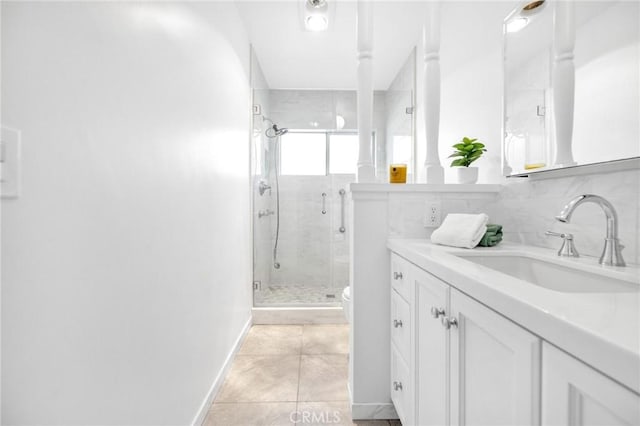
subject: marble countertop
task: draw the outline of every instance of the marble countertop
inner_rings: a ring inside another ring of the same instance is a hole
[[[507,317],[545,340],[566,351],[640,394],[640,268],[633,265],[623,268],[610,268],[599,266],[597,259],[585,257],[577,259],[559,258],[554,250],[503,242],[499,246],[488,248],[481,247],[470,250],[435,245],[426,240],[389,239],[387,245],[389,249],[419,267],[428,271],[459,290]],[[568,265],[601,276],[604,281],[609,277],[628,282],[633,290],[636,285],[639,291],[621,292],[561,292],[534,285],[457,256],[455,254],[483,254],[488,253],[521,254],[554,263]]]

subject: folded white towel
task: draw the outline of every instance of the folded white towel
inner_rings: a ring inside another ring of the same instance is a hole
[[[481,214],[448,214],[440,227],[433,231],[431,237],[431,241],[436,244],[466,248],[473,248],[479,243],[486,231],[486,226],[490,217],[483,213]]]

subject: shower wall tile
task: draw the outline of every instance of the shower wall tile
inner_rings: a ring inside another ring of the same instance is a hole
[[[336,125],[336,121],[335,117],[336,113],[333,91],[311,90],[272,90],[270,95],[272,103],[271,113],[273,118],[281,127],[285,127],[293,129],[335,129]],[[356,92],[351,92],[354,97]]]
[[[333,96],[335,109],[335,113],[343,117],[345,121],[344,129],[357,129],[357,98],[355,92],[351,91],[333,91]]]
[[[344,130],[357,130],[357,91],[335,90],[269,90],[269,111],[270,117],[278,126],[298,130],[312,130],[316,129],[329,130],[336,130],[336,116],[340,114],[345,120]],[[387,111],[385,99],[386,92],[376,91],[374,95],[373,123],[376,145],[375,150],[377,175],[381,181],[386,181],[386,135]]]
[[[386,142],[383,151],[378,153],[377,168],[382,182],[388,182],[388,165],[394,161],[398,161],[398,159],[393,160],[393,141],[395,136],[411,136],[413,129],[413,116],[406,113],[406,108],[413,106],[414,102],[413,97],[413,92],[415,88],[415,49],[404,64],[385,93],[385,103],[386,109],[385,116],[385,138]],[[408,173],[413,174],[411,165]],[[407,176],[410,182],[411,176]]]
[[[279,112],[295,112],[303,109],[309,113],[332,111],[333,107],[331,95],[332,91],[314,90],[271,90],[270,97],[272,104],[272,111]]]
[[[331,288],[342,288],[349,285],[349,240],[350,230],[348,225],[350,214],[348,196],[347,192],[349,183],[354,182],[356,177],[352,174],[346,174],[344,175],[334,175],[330,176],[331,188],[330,192],[332,201],[331,219],[332,217],[331,230],[332,239],[331,244],[331,257],[332,265]],[[346,191],[344,197],[340,197],[339,192],[342,188]],[[345,233],[338,232],[341,225],[345,227]],[[341,208],[344,208],[344,222],[342,222]]]
[[[330,244],[331,240],[330,229],[331,217],[327,214],[322,214],[322,198],[321,193],[329,193],[329,178],[325,176],[281,176],[279,180],[280,184],[280,231],[278,249],[278,260],[281,265],[280,269],[271,269],[271,284],[279,285],[327,286],[331,280]],[[275,224],[272,224],[272,242],[275,243]],[[330,199],[328,195],[325,207],[329,210]],[[275,196],[272,201],[275,210]]]
[[[278,257],[280,269],[271,268],[271,285],[297,285],[339,288],[348,285],[349,258],[348,237],[348,228],[345,233],[339,233],[341,200],[339,193],[340,188],[347,189],[347,185],[355,179],[355,175],[334,175],[330,176],[280,176],[280,232],[278,248]],[[275,223],[272,218],[270,241],[271,247],[275,241]],[[326,214],[322,214],[322,192],[327,194],[325,206]],[[345,197],[345,225],[348,218],[348,205]],[[271,199],[272,209],[275,209],[275,195]]]

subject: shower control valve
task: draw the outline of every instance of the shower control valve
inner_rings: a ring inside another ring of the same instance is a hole
[[[275,212],[269,209],[265,209],[267,210],[259,210],[258,213],[258,218],[260,218],[268,216],[275,214]]]

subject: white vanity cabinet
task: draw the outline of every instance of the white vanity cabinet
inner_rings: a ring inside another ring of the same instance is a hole
[[[410,383],[403,395],[392,399],[404,425],[533,425],[605,426],[640,425],[640,397],[636,380],[640,367],[636,362],[632,343],[637,342],[637,326],[614,327],[618,324],[607,323],[607,328],[618,333],[605,340],[568,320],[588,320],[594,323],[600,320],[599,312],[615,313],[623,320],[636,321],[640,305],[635,293],[576,294],[562,299],[562,303],[542,303],[543,297],[562,297],[559,291],[525,287],[526,282],[517,282],[461,261],[444,249],[420,242],[407,245],[392,240],[389,244],[392,251],[392,296],[391,309],[395,317],[402,318],[403,332],[396,331],[392,342],[393,360],[406,360],[392,368],[397,376]],[[583,314],[581,303],[589,307]],[[626,346],[615,345],[615,338]],[[539,306],[551,307],[552,311],[544,310]],[[612,366],[611,357],[619,361]],[[404,295],[393,289],[402,289]]]
[[[413,298],[413,288],[410,284],[411,280],[412,265],[404,259],[392,253],[391,260],[391,289],[390,296],[391,304],[390,308],[391,324],[391,352],[390,356],[391,364],[390,368],[391,380],[391,398],[402,423],[408,425],[414,424],[414,401],[415,397],[414,386],[414,345],[413,322],[412,318],[413,310],[410,302]]]
[[[543,348],[542,403],[542,424],[551,426],[560,425],[580,426],[585,425],[605,425],[609,426],[626,425],[640,425],[640,396],[552,345],[545,342]]]
[[[488,424],[495,425],[539,425],[539,395],[540,339],[493,311],[428,273],[416,267],[411,273],[416,286],[417,348],[416,367],[418,380],[416,388],[417,408],[417,425],[430,425]]]
[[[450,298],[450,312],[444,323],[450,324],[450,364],[450,424],[455,425],[475,424],[480,425],[538,425],[540,409],[540,356],[541,340],[513,322],[464,294],[452,288]]]

